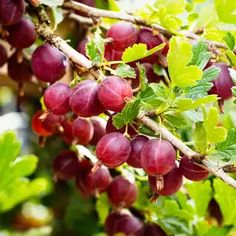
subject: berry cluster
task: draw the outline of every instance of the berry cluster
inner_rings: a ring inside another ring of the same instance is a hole
[[[106,220],[105,227],[107,235],[114,235],[119,232],[128,235],[166,235],[157,225],[147,223],[143,224],[139,219],[122,208],[130,208],[137,199],[138,190],[135,184],[122,176],[117,176],[109,170],[120,166],[125,163],[134,168],[142,168],[148,177],[148,182],[152,192],[157,195],[169,196],[179,191],[183,183],[183,177],[193,181],[202,180],[208,178],[208,171],[193,163],[188,157],[184,156],[177,163],[176,151],[170,142],[159,138],[152,138],[140,132],[140,124],[136,121],[126,127],[118,129],[112,124],[114,115],[122,111],[128,100],[132,99],[134,93],[133,89],[139,87],[140,75],[135,63],[130,63],[137,73],[137,78],[131,81],[120,77],[108,74],[100,81],[85,79],[72,88],[68,85],[59,81],[66,73],[69,62],[68,58],[55,47],[47,43],[41,44],[32,54],[31,61],[23,54],[23,49],[31,46],[37,38],[33,23],[23,16],[25,12],[25,0],[0,0],[0,22],[5,33],[3,38],[15,49],[9,59],[5,48],[0,44],[0,67],[8,62],[8,73],[11,78],[21,84],[32,79],[33,75],[40,81],[51,84],[44,90],[43,99],[46,110],[36,112],[32,119],[32,129],[39,137],[48,137],[54,135],[60,135],[65,142],[70,145],[82,145],[95,147],[98,162],[94,164],[89,159],[79,157],[75,151],[65,150],[55,157],[52,165],[55,180],[69,180],[75,178],[77,188],[84,197],[97,196],[103,192],[107,192],[109,201],[116,211],[109,214]],[[157,63],[165,69],[166,65],[166,56],[168,52],[168,40],[161,35],[154,32],[149,28],[143,27],[139,29],[129,22],[119,22],[113,25],[106,33],[107,42],[105,46],[105,60],[110,61],[120,61],[123,53],[126,49],[136,43],[145,43],[149,50],[166,41],[166,46],[160,51],[138,61],[144,66],[149,83],[158,83],[164,78],[154,73],[153,64]],[[216,94],[223,100],[229,99],[232,95],[231,89],[234,85],[226,64],[222,63],[213,64],[222,70],[208,94]],[[78,51],[86,56],[85,50],[87,39],[83,39],[77,46]],[[93,1],[85,1],[89,5],[94,5]],[[102,115],[105,119],[97,116]]]

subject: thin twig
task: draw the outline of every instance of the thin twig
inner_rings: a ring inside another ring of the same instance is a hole
[[[139,119],[141,122],[154,131],[160,134],[161,134],[162,138],[163,138],[169,141],[172,145],[178,149],[187,157],[193,160],[197,164],[210,172],[214,175],[221,179],[226,183],[235,188],[236,188],[236,182],[233,178],[226,174],[226,173],[223,169],[218,167],[216,164],[209,160],[205,156],[202,160],[202,156],[198,153],[192,150],[179,139],[175,136],[167,129],[163,126],[160,125],[148,117],[146,116],[140,116]]]
[[[79,11],[85,13],[90,16],[93,17],[98,17],[96,18],[102,17],[115,19],[122,20],[133,23],[138,25],[145,26],[152,28],[158,31],[167,37],[170,37],[174,34],[169,31],[163,27],[157,24],[150,24],[148,23],[144,20],[140,18],[124,12],[117,12],[113,11],[94,8],[74,1],[64,2],[64,7],[68,9],[78,10]],[[180,31],[177,33],[183,35],[186,37],[193,40],[198,40],[196,41],[202,40],[207,43],[209,47],[214,46],[218,48],[227,49],[228,49],[226,45],[222,43],[208,40],[202,38],[198,35],[192,32],[188,31]],[[232,50],[236,53],[236,49]]]
[[[73,19],[77,21],[82,24],[91,25],[95,24],[93,23],[95,22],[91,19],[87,17],[81,16],[77,14],[73,13],[70,13],[69,18]]]

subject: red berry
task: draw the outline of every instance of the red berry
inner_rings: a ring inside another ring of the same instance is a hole
[[[122,110],[125,105],[125,99],[127,98],[131,98],[133,94],[132,89],[130,85],[126,80],[119,77],[113,76],[107,76],[102,82],[99,87],[98,92],[99,101],[103,106],[106,109],[114,111],[119,112]]]
[[[69,110],[69,98],[71,94],[71,91],[69,86],[63,83],[58,83],[55,83],[47,88],[44,94],[44,102],[47,109],[57,115],[61,115],[66,114]]]
[[[78,143],[82,145],[86,145],[89,143],[93,136],[94,130],[92,123],[87,119],[79,117],[72,122],[72,127],[73,135],[75,139],[77,142]]]
[[[21,48],[19,49],[30,47],[35,41],[37,37],[37,35],[35,31],[35,27],[33,23],[29,20],[25,18],[23,18],[16,24],[8,27],[7,30],[9,33],[9,37],[8,35],[7,40],[11,45],[12,46],[16,48]]]
[[[114,39],[113,40],[112,44],[114,48],[114,49],[122,51],[123,50],[128,47],[133,45],[137,40],[138,31],[137,30],[131,23],[127,22],[119,22],[114,24],[113,24],[109,30],[107,32],[106,37]]]
[[[9,58],[8,63],[8,74],[11,78],[12,79],[18,82],[22,82],[31,80],[33,76],[31,69],[30,62],[30,61],[24,58],[18,58],[18,57],[17,53],[15,53]]]
[[[175,164],[176,155],[175,150],[171,144],[167,141],[159,139],[154,139],[145,143],[145,144],[141,152],[141,165],[143,169],[148,173],[146,174],[153,176],[164,175],[171,171]]]
[[[51,136],[52,134],[53,133],[49,131],[45,129],[45,128],[42,123],[43,121],[43,120],[39,118],[45,113],[42,111],[38,111],[33,115],[31,125],[32,125],[32,129],[36,135],[44,137]]]
[[[107,192],[109,200],[113,206],[117,208],[124,207],[128,207],[132,206],[136,199],[138,194],[136,185],[132,183],[123,177],[121,176],[117,176],[112,182],[108,188]]]
[[[83,117],[87,117],[94,116],[98,115],[104,111],[104,109],[100,103],[98,97],[98,86],[95,80],[85,80],[77,85],[74,89],[72,94],[70,98],[70,106],[72,111],[77,115]]]
[[[194,164],[190,159],[185,156],[183,156],[180,162],[180,167],[179,167],[183,175],[188,179],[194,181],[198,181],[206,179],[208,177],[209,173],[208,171],[199,166]]]
[[[24,0],[0,0],[0,24],[6,25],[10,25],[18,23],[23,15],[25,10],[25,4]]]
[[[175,193],[180,189],[183,183],[183,179],[182,174],[180,169],[175,165],[175,167],[167,174],[163,176],[163,182],[164,186],[163,189],[159,190],[157,188],[157,178],[152,176],[148,176],[149,180],[149,184],[153,192],[154,192],[160,195],[167,196],[173,195]]]
[[[94,130],[94,134],[92,140],[91,139],[90,144],[95,145],[97,145],[98,141],[106,134],[105,127],[106,123],[104,119],[97,117],[92,117],[91,120]]]
[[[136,168],[142,168],[140,161],[141,157],[141,152],[144,146],[144,144],[150,139],[147,137],[142,135],[138,135],[134,137],[131,142],[131,152],[129,157],[127,161],[127,163],[131,166],[135,167]]]
[[[34,52],[32,56],[32,69],[36,77],[40,80],[47,82],[53,83],[60,79],[65,75],[66,71],[67,63],[68,65],[67,59],[63,53],[61,52],[56,48],[48,44],[44,44],[44,45],[39,46]]]
[[[137,218],[132,215],[125,213],[121,212],[113,212],[115,213],[110,213],[106,220],[105,225],[105,231],[107,235],[107,236],[124,235],[130,236],[137,235],[137,234],[141,229],[143,226],[143,225],[138,218]]]
[[[231,98],[232,96],[232,90],[231,90],[234,85],[234,83],[229,73],[229,68],[226,64],[222,63],[216,63],[215,66],[221,69],[221,70],[217,79],[213,81],[213,86],[209,92],[211,94],[217,94],[221,99],[226,100]]]
[[[105,135],[99,141],[96,148],[96,154],[98,159],[106,166],[110,168],[114,168],[117,167],[127,161],[131,151],[131,145],[128,139],[124,137],[121,133],[117,132],[113,132]]]
[[[76,153],[74,151],[66,150],[62,152],[59,155],[54,158],[53,163],[53,168],[54,174],[57,179],[63,180],[67,180],[75,177],[77,174],[79,170],[79,160]]]

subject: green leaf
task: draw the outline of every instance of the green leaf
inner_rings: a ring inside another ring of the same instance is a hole
[[[190,109],[195,109],[204,104],[206,104],[214,102],[218,100],[217,95],[207,95],[207,96],[193,100],[190,98],[181,98],[181,97],[176,100],[176,104],[177,108],[181,111],[192,110]]]
[[[63,5],[63,2],[65,1],[61,0],[40,0],[40,4],[42,4],[46,5],[50,7],[55,7]]]
[[[225,161],[229,161],[231,159],[236,157],[236,129],[234,128],[233,128],[228,131],[228,133],[227,137],[224,142],[218,143],[216,144],[216,148],[217,154],[221,156]]]
[[[175,200],[165,199],[158,205],[159,207],[156,212],[158,219],[158,223],[168,234],[172,235],[176,235],[179,233],[181,233],[185,235],[192,235],[193,226],[191,223],[191,219],[192,221],[193,217],[192,213],[185,209],[180,209],[179,205],[178,204]],[[154,207],[153,212],[155,209]]]
[[[139,71],[139,77],[140,87],[141,91],[144,91],[146,88],[148,84],[148,79],[147,79],[145,67],[141,64],[139,63],[136,64]]]
[[[165,122],[167,122],[174,127],[179,128],[183,128],[187,126],[188,124],[188,123],[183,115],[182,115],[178,113],[174,113],[172,114],[164,114]]]
[[[209,142],[214,142],[212,143],[218,142],[222,142],[226,139],[227,135],[227,130],[223,127],[217,126],[219,115],[217,109],[218,108],[212,107],[209,111],[207,115],[204,120],[204,126],[207,134],[207,138]]]
[[[222,215],[223,215],[224,225],[234,225],[236,221],[236,207],[235,209],[236,201],[236,190],[230,186],[225,183],[221,180],[217,178],[215,178],[213,183],[214,189],[214,197],[217,202],[219,205]]]
[[[119,64],[115,70],[111,70],[111,73],[114,75],[121,76],[119,77],[126,78],[135,78],[136,76],[136,74],[134,68],[132,68],[132,67],[128,65],[123,63],[124,64]]]
[[[206,65],[210,59],[211,58],[211,54],[208,50],[208,46],[205,42],[201,41],[200,41],[195,45],[194,45],[192,49],[193,53],[193,56],[191,62],[190,61],[189,65],[195,65],[199,67],[200,69],[204,69]]]
[[[163,43],[155,47],[150,50],[147,50],[147,45],[142,43],[138,43],[140,44],[135,44],[131,47],[128,47],[124,52],[122,56],[122,60],[126,63],[127,63],[141,59],[151,55],[152,54],[162,49],[165,45],[165,43]]]
[[[220,21],[231,24],[235,24],[236,20],[236,16],[235,12],[236,6],[236,1],[228,0],[224,0],[222,3],[222,0],[214,0],[216,10]]]
[[[197,150],[198,151],[203,154],[204,154],[207,148],[207,140],[206,131],[204,127],[203,122],[197,122],[195,125],[195,127],[193,131],[193,136],[192,134],[194,144]]]
[[[231,64],[231,65],[236,66],[236,56],[233,51],[227,50],[226,52],[226,56],[227,56]]]
[[[49,183],[47,179],[41,178],[29,180],[24,176],[31,175],[35,171],[37,164],[38,160],[36,156],[32,155],[26,155],[21,157],[17,157],[20,151],[20,144],[17,140],[15,134],[12,132],[6,132],[0,136],[0,211],[3,212],[8,210],[31,197],[40,195],[45,194],[48,190]]]
[[[206,216],[205,215],[207,211],[208,205],[212,197],[213,193],[211,186],[211,184],[209,180],[206,181],[202,182],[194,182],[187,184],[186,185],[187,190],[189,195],[194,201],[194,203],[197,215],[200,217]]]
[[[108,0],[109,10],[114,11],[120,11],[120,9],[116,1],[114,0]]]
[[[109,208],[109,203],[108,198],[106,193],[101,194],[97,199],[96,204],[96,210],[98,214],[99,220],[99,222],[103,225],[105,221],[107,216],[108,216],[110,207]]]
[[[125,125],[130,123],[138,116],[140,107],[141,105],[141,100],[139,97],[128,102],[121,112],[121,113],[116,114],[113,118],[113,125],[118,129],[124,126]]]
[[[12,166],[13,170],[12,170],[15,177],[15,178],[18,177],[27,176],[33,173],[35,170],[37,166],[38,162],[38,158],[36,156],[32,155],[28,155],[17,158],[13,163]]]
[[[169,65],[168,69],[172,83],[176,86],[183,88],[195,85],[197,81],[201,79],[202,77],[202,72],[199,67],[198,67],[194,65],[188,65],[192,59],[193,54],[192,49],[192,45],[186,39],[179,37],[172,37],[169,44],[170,46],[169,51],[167,57],[168,65]]]
[[[214,226],[210,228],[208,232],[203,235],[206,236],[227,236],[230,234],[228,234],[231,228],[232,228],[231,226],[219,227]]]
[[[235,39],[234,35],[229,32],[228,31],[224,38],[225,42],[226,42],[229,49],[232,50],[234,49],[235,45]]]
[[[193,99],[201,98],[207,95],[209,90],[210,90],[213,85],[212,81],[216,79],[217,79],[218,76],[220,72],[220,68],[218,68],[214,66],[212,66],[203,71],[203,73],[202,80],[197,81],[196,85],[195,85],[192,87],[186,89],[187,96]]]
[[[101,30],[98,28],[95,33],[93,37],[89,41],[86,45],[86,55],[89,57],[93,64],[98,64],[102,63],[104,55],[104,40],[101,36]]]

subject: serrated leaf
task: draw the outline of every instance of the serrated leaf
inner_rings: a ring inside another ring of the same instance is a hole
[[[147,45],[142,43],[138,43],[140,44],[135,44],[131,47],[128,47],[124,52],[122,56],[122,60],[126,63],[127,63],[141,59],[151,55],[152,54],[162,49],[165,45],[165,43],[163,43],[155,47],[150,50],[147,50]]]
[[[181,111],[184,111],[198,108],[199,106],[217,101],[218,99],[216,95],[207,95],[207,96],[193,100],[189,98],[179,98],[176,100],[176,104],[177,108]]]
[[[216,150],[219,156],[220,155],[225,161],[229,161],[230,159],[235,158],[236,154],[236,129],[233,128],[228,131],[228,133],[227,137],[224,142],[218,143],[216,145]]]
[[[146,89],[148,83],[148,79],[147,79],[145,67],[141,64],[139,63],[136,64],[139,71],[140,88],[142,92],[143,91]]]
[[[235,46],[235,39],[234,35],[229,32],[228,31],[224,38],[225,42],[226,42],[228,47],[229,47],[230,50],[233,50]]]
[[[119,64],[115,70],[111,70],[111,73],[114,75],[121,76],[119,77],[126,78],[135,78],[136,76],[136,74],[134,68],[132,68],[132,67],[128,65],[123,63],[124,64]]]
[[[128,102],[121,112],[116,114],[113,118],[113,124],[117,129],[121,128],[125,125],[130,123],[138,116],[140,107],[141,105],[141,100],[139,97],[137,100],[137,98]]]
[[[211,186],[211,184],[209,180],[202,182],[193,182],[190,184],[186,184],[186,187],[189,195],[194,201],[196,212],[199,217],[201,217],[205,216],[208,206],[209,203],[212,197],[213,193]]]
[[[42,4],[46,5],[50,7],[55,7],[63,5],[64,0],[40,0],[40,4]]]
[[[208,46],[205,42],[201,41],[200,41],[195,45],[194,45],[192,49],[193,53],[192,59],[189,65],[195,65],[199,67],[200,69],[204,69],[206,65],[210,59],[211,58],[211,54],[208,50]]]
[[[93,38],[89,39],[89,41],[86,45],[86,55],[89,57],[93,64],[98,64],[102,63],[103,60],[105,47],[104,46],[104,40],[101,36],[101,30],[98,28],[94,34]]]
[[[217,79],[218,76],[220,72],[220,68],[218,68],[214,66],[212,66],[203,71],[203,73],[202,80],[197,81],[196,85],[186,89],[187,96],[193,99],[201,98],[202,97],[206,96],[213,85],[212,81],[216,79]]]
[[[203,154],[204,154],[207,148],[207,140],[206,131],[204,127],[203,122],[197,122],[195,125],[195,127],[193,131],[193,136],[192,134],[194,144],[197,150],[198,151]]]
[[[175,114],[164,114],[165,122],[167,122],[171,125],[176,128],[183,128],[187,126],[188,124],[188,123],[183,115],[178,113],[173,113]]]
[[[214,197],[217,202],[219,205],[222,215],[223,215],[224,225],[234,225],[236,221],[236,207],[235,209],[236,201],[236,190],[230,186],[225,183],[221,180],[217,178],[215,178],[213,183],[214,189]]]
[[[169,65],[168,69],[172,83],[176,86],[183,88],[195,85],[197,81],[201,79],[202,77],[202,72],[198,66],[192,65],[188,66],[191,60],[193,55],[192,50],[192,46],[186,39],[179,37],[172,37],[169,44],[170,46],[167,56],[168,65]]]
[[[217,109],[214,107],[212,107],[209,111],[207,115],[204,120],[204,125],[207,135],[207,140],[210,142],[216,143],[218,142],[222,142],[226,139],[227,135],[227,131],[224,127],[218,126],[217,126],[219,115]]]

